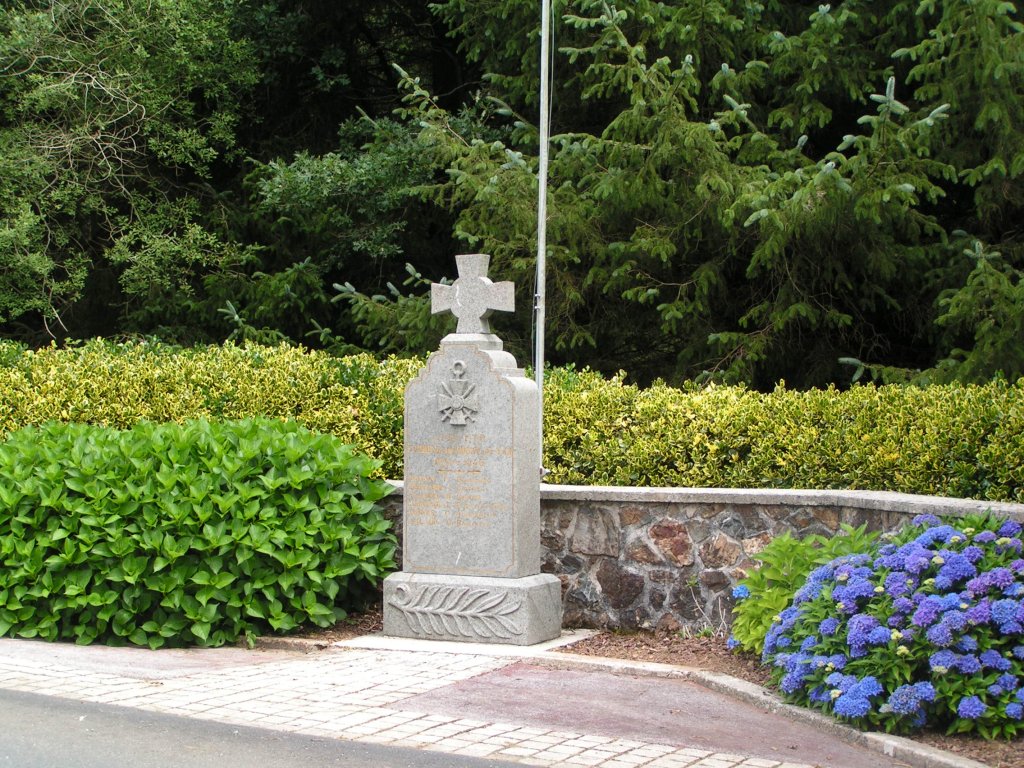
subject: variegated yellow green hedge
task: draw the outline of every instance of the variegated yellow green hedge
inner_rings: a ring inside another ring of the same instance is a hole
[[[368,355],[337,358],[324,353],[285,346],[272,347],[227,345],[183,349],[148,343],[114,344],[94,340],[81,346],[23,351],[12,344],[0,344],[0,433],[5,434],[23,426],[52,420],[93,423],[127,429],[142,420],[182,422],[191,418],[234,419],[258,416],[297,421],[312,430],[333,434],[384,463],[379,475],[401,470],[402,391],[405,383],[418,369],[422,361],[391,359],[381,362]]]
[[[754,392],[740,387],[640,388],[587,371],[559,369],[550,372],[545,389],[545,464],[554,483],[730,487],[857,488],[1024,501],[1024,380],[1015,384],[996,382],[981,386],[885,387],[859,386],[843,392],[832,390]],[[315,430],[332,433],[383,462],[382,475],[402,477],[402,390],[423,361],[390,359],[380,362],[367,355],[342,358],[290,347],[226,346],[177,350],[150,344],[115,345],[93,341],[80,347],[23,352],[12,345],[0,345],[0,429],[5,433],[24,425],[50,420],[83,421],[126,427],[142,419],[178,421],[193,417],[232,418],[259,416],[296,420]]]

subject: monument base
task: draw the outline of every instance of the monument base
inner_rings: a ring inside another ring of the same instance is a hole
[[[518,578],[481,577],[399,572],[387,577],[384,582],[383,609],[384,635],[436,640],[519,645],[531,645],[557,638],[561,631],[561,582],[555,575],[541,574]]]

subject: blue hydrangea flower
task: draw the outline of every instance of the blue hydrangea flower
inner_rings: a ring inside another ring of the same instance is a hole
[[[944,562],[935,578],[936,589],[945,590],[951,589],[957,583],[974,577],[978,573],[976,568],[963,554],[953,553],[944,553],[943,558]]]
[[[882,687],[874,676],[867,676],[859,680],[852,676],[842,676],[842,681],[847,685],[838,687],[843,692],[835,700],[833,707],[835,712],[840,715],[851,718],[857,718],[865,716],[871,709],[870,698],[882,693]],[[852,677],[853,683],[849,682]]]
[[[839,620],[833,617],[828,617],[822,621],[819,627],[819,631],[822,635],[827,637],[832,636],[835,634],[839,627]]]
[[[915,684],[905,684],[893,691],[887,703],[890,709],[897,714],[907,716],[916,716],[922,709],[923,703],[935,701],[936,691],[930,682],[920,682]]]
[[[954,664],[955,669],[963,674],[970,675],[976,674],[982,671],[982,665],[978,657],[970,654],[958,655]]]
[[[959,703],[957,710],[959,717],[971,720],[976,720],[984,715],[988,708],[978,696],[970,696],[962,699]]]
[[[957,632],[961,631],[966,628],[968,621],[967,615],[964,611],[956,610],[952,610],[945,613],[942,617],[941,622],[949,626],[952,631]]]
[[[866,697],[853,695],[848,693],[840,696],[834,702],[834,711],[839,715],[850,718],[858,718],[863,717],[869,712],[871,707],[870,702]]]
[[[996,624],[1003,625],[1015,621],[1019,602],[1012,599],[1001,599],[992,603],[991,610],[992,619]]]
[[[912,525],[921,527],[924,526],[937,526],[941,524],[941,520],[936,516],[932,514],[924,513],[926,514],[920,514],[914,517],[912,521]]]
[[[980,661],[986,668],[993,669],[1004,672],[1011,668],[1011,662],[995,649],[990,649],[983,652],[980,657]]]
[[[748,586],[744,584],[740,584],[733,588],[732,593],[733,598],[740,600],[750,597],[750,590]]]
[[[1004,711],[1007,716],[1015,720],[1021,720],[1024,713],[1024,708],[1020,703],[1012,702],[1007,704]]]
[[[967,635],[963,635],[958,641],[955,646],[955,649],[963,653],[970,653],[976,651],[978,648],[978,642],[973,636]]]
[[[937,674],[944,674],[955,666],[957,659],[957,655],[949,650],[942,650],[931,655],[929,659],[930,668]]]
[[[951,525],[938,525],[938,526],[930,528],[917,537],[916,541],[924,547],[930,547],[937,543],[947,543],[951,537],[958,536],[962,539],[966,538],[963,534],[956,530]]]
[[[726,644],[728,649],[733,650],[737,648],[741,645],[739,641],[732,635],[730,635],[727,640]]]
[[[1018,686],[1018,678],[1012,674],[1003,674],[998,677],[996,683],[1007,692],[1015,690]]]

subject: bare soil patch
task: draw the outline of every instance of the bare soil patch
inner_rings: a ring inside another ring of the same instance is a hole
[[[564,651],[582,655],[678,665],[726,674],[770,689],[768,669],[752,654],[735,653],[726,648],[725,637],[720,634],[701,634],[646,632],[622,632],[602,631],[592,637],[565,647]],[[909,737],[915,740],[995,768],[1024,768],[1024,752],[1018,739],[1011,741],[987,741],[978,737],[950,736],[934,732],[923,732]],[[381,610],[378,606],[364,613],[353,616],[328,629],[312,629],[296,635],[325,646],[338,641],[382,630]]]

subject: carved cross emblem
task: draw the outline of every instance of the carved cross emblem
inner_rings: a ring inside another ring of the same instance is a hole
[[[438,397],[439,409],[442,413],[442,422],[447,421],[456,426],[463,426],[475,420],[475,415],[479,412],[480,404],[475,385],[465,379],[465,364],[461,361],[456,361],[453,365],[452,370],[453,378],[442,385],[442,392]]]
[[[510,282],[494,283],[486,277],[490,257],[486,254],[466,254],[456,256],[459,278],[451,285],[431,284],[431,314],[450,310],[458,320],[456,334],[491,333],[488,317],[495,311],[514,312],[514,285]]]

